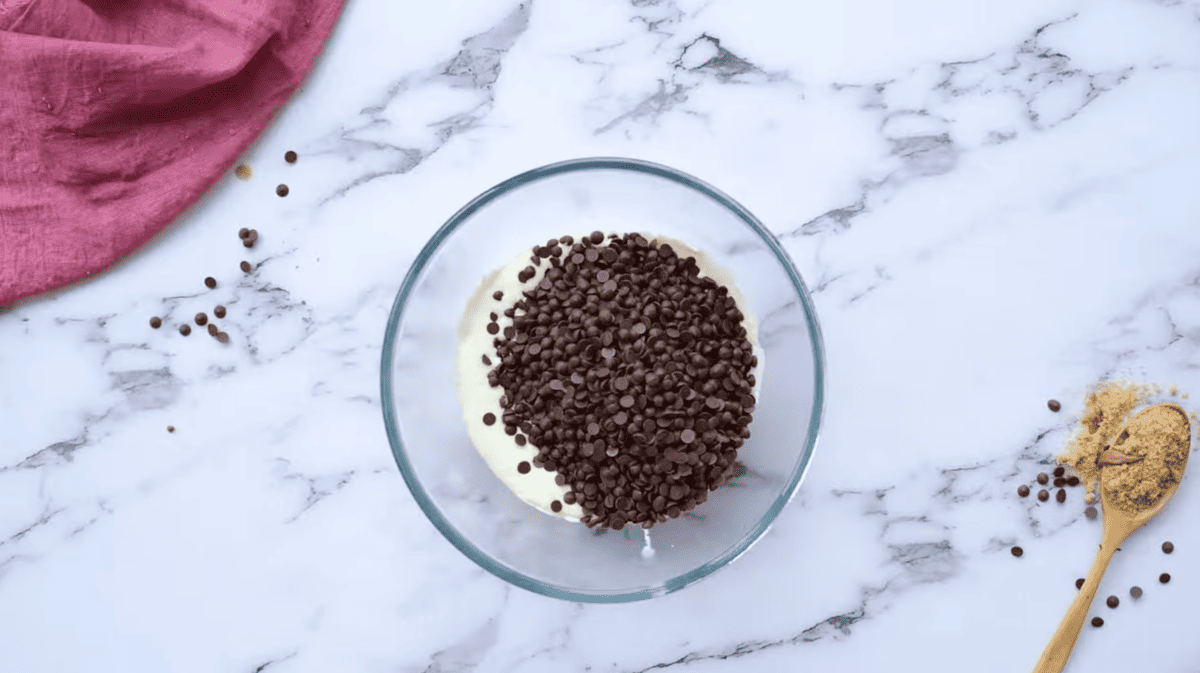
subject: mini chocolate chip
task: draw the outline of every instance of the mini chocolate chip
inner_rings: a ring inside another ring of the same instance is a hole
[[[162,323],[162,319],[156,316],[150,319],[149,323],[152,328],[157,329],[161,327]]]
[[[515,443],[519,446],[525,446],[527,442],[526,437],[521,434],[517,434],[514,438]]]
[[[1085,583],[1085,579],[1084,578],[1080,578],[1076,580],[1075,585],[1077,589],[1081,589]]]
[[[214,309],[214,315],[219,319],[225,318],[227,313],[226,308],[222,305],[217,305]]]
[[[492,296],[494,300],[498,301],[502,300],[503,296],[503,291],[498,291],[494,292]]]
[[[174,433],[176,429],[174,425],[168,425],[166,430],[170,433]]]
[[[217,281],[212,277],[205,277],[204,283],[208,288],[213,289],[217,287]]]
[[[490,426],[496,422],[496,417],[494,413],[489,412],[484,415],[482,419],[484,424]]]
[[[1030,488],[1026,485],[1019,486],[1017,491],[1019,496],[1023,498],[1028,496],[1030,493]]]
[[[1011,550],[1012,555],[1016,557],[1021,557],[1023,554],[1023,549],[1019,546],[1013,546]]]
[[[1119,603],[1119,599],[1115,595],[1111,595],[1106,599],[1106,603],[1109,608],[1114,608],[1118,607]]]
[[[244,227],[238,230],[238,234],[240,239],[244,239],[248,237],[250,233],[250,229]]]
[[[1143,590],[1138,586],[1133,586],[1130,591],[1131,596],[1136,599],[1140,598],[1143,594]]]
[[[526,474],[531,471],[531,467],[529,462],[525,461],[522,461],[518,463],[517,469],[520,474]]]
[[[1066,481],[1066,485],[1070,487],[1075,487],[1079,485],[1080,481],[1078,477],[1073,475],[1068,477]]]
[[[242,261],[239,266],[242,271],[249,274],[252,270],[251,264],[247,261]]]
[[[229,336],[225,331],[219,331],[215,336],[216,340],[222,344],[227,343],[231,340]]]
[[[206,314],[202,312],[195,314],[194,320],[197,326],[203,326],[208,323],[208,318]]]
[[[500,333],[500,328],[498,324],[494,322],[492,322],[487,325],[486,329],[488,333],[494,335]]]
[[[285,184],[281,184],[276,187],[276,194],[281,197],[286,197],[289,193],[289,187]]]
[[[1091,625],[1094,627],[1100,627],[1104,624],[1104,620],[1098,616],[1091,619]]]
[[[1052,399],[1047,403],[1050,410],[1054,412],[1060,411],[1061,405],[1059,401]]]
[[[1171,554],[1174,550],[1174,546],[1172,542],[1167,541],[1162,544],[1162,551],[1167,554]]]
[[[219,332],[218,326],[214,323],[208,323],[207,330],[210,336],[216,337]]]
[[[1057,466],[1052,473],[1056,477],[1062,477],[1065,473],[1065,468],[1062,466]]]
[[[1171,578],[1170,574],[1164,573],[1159,576],[1160,583],[1165,584],[1169,582]]]
[[[556,513],[561,511],[563,507],[562,503],[558,500],[553,500],[550,505],[551,510]]]
[[[1049,476],[1045,473],[1039,473],[1036,479],[1039,484],[1044,485],[1049,484]]]
[[[1063,477],[1056,477],[1053,482],[1053,487],[1060,488],[1066,485],[1066,479]]]
[[[683,443],[688,444],[692,443],[696,438],[695,432],[690,429],[684,429],[680,434],[680,439]]]
[[[188,324],[184,324],[180,326],[179,331],[183,336],[188,336],[191,332],[191,328]]]
[[[487,366],[491,366],[492,362],[490,358],[485,354],[483,354],[482,357],[482,363]]]
[[[1042,489],[1038,491],[1037,497],[1039,501],[1044,502],[1048,500],[1050,496],[1048,490]]]
[[[284,158],[287,163],[295,163],[298,159],[296,152],[288,150],[290,151],[285,152]]]
[[[1058,503],[1065,503],[1066,497],[1066,493],[1065,489],[1060,488],[1056,494],[1056,499]]]
[[[1086,508],[1084,513],[1087,518],[1091,520],[1096,518],[1098,514],[1098,510],[1094,507],[1090,506]]]

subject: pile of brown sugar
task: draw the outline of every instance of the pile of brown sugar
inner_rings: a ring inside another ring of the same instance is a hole
[[[1091,493],[1095,493],[1104,469],[1104,485],[1113,504],[1131,513],[1136,513],[1154,506],[1181,477],[1188,456],[1190,427],[1187,416],[1177,407],[1168,404],[1152,407],[1126,431],[1121,431],[1134,412],[1163,390],[1159,386],[1109,382],[1100,385],[1089,394],[1077,428],[1063,452],[1056,457],[1057,461],[1074,469]]]

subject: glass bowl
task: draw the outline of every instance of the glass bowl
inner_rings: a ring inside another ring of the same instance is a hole
[[[796,491],[814,452],[823,405],[824,357],[819,327],[805,284],[781,245],[751,213],[720,191],[675,169],[632,159],[590,158],[551,164],[510,178],[473,199],[440,228],[419,254],[403,281],[387,323],[381,366],[383,414],[395,460],[418,505],[448,540],[471,560],[511,584],[548,596],[582,602],[620,602],[640,600],[675,591],[704,578],[744,553],[768,528]],[[690,512],[645,531],[631,524],[620,531],[592,528],[546,514],[521,501],[496,477],[470,442],[456,391],[455,365],[460,317],[484,276],[547,239],[594,230],[662,235],[685,242],[732,272],[759,327],[759,342],[765,357],[750,438],[738,452],[745,469]]]

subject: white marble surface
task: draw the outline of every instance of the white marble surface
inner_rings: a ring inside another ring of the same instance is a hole
[[[1099,541],[1099,524],[1083,518],[1078,489],[1065,506],[1015,496],[1061,445],[1087,385],[1109,376],[1180,386],[1200,408],[1200,11],[1195,0],[1061,0],[792,3],[763,0],[460,0],[432,3],[351,0],[324,58],[304,90],[247,156],[255,178],[227,181],[144,252],[92,282],[0,314],[0,671],[390,671],[410,672],[521,671],[1030,670],[1067,607]],[[573,605],[511,588],[462,557],[425,519],[399,477],[381,423],[378,372],[383,325],[401,277],[421,244],[461,203],[507,176],[545,163],[586,155],[627,155],[679,167],[729,192],[779,234],[813,290],[829,358],[828,399],[820,449],[800,493],[764,539],[734,565],[675,595],[621,606]],[[1129,542],[1110,568],[1100,597],[1144,586],[1143,599],[1092,610],[1108,623],[1084,630],[1068,670],[1195,672],[1200,652],[1192,627],[1200,600],[1200,488],[1186,481],[1168,512]],[[166,315],[169,325],[223,302],[232,344],[147,327],[149,315]],[[248,255],[234,237],[238,226],[256,226],[263,238]],[[243,257],[259,265],[249,278],[236,269]],[[1049,397],[1065,401],[1060,415],[1045,409]]]

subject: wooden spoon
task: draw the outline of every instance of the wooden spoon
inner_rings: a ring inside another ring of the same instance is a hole
[[[1131,514],[1116,506],[1112,500],[1110,490],[1105,486],[1103,469],[1101,479],[1104,525],[1101,545],[1083,586],[1045,650],[1033,673],[1060,673],[1065,666],[1086,618],[1091,604],[1099,588],[1101,579],[1115,552],[1127,537],[1162,511],[1171,499],[1180,484],[1178,480],[1168,489],[1154,506],[1137,514]],[[1187,414],[1177,405],[1165,403],[1152,406],[1138,413],[1125,424],[1126,429],[1136,424],[1151,411],[1165,406],[1182,414],[1188,433],[1182,439],[1185,449],[1180,475],[1186,467],[1190,444],[1191,432]]]

